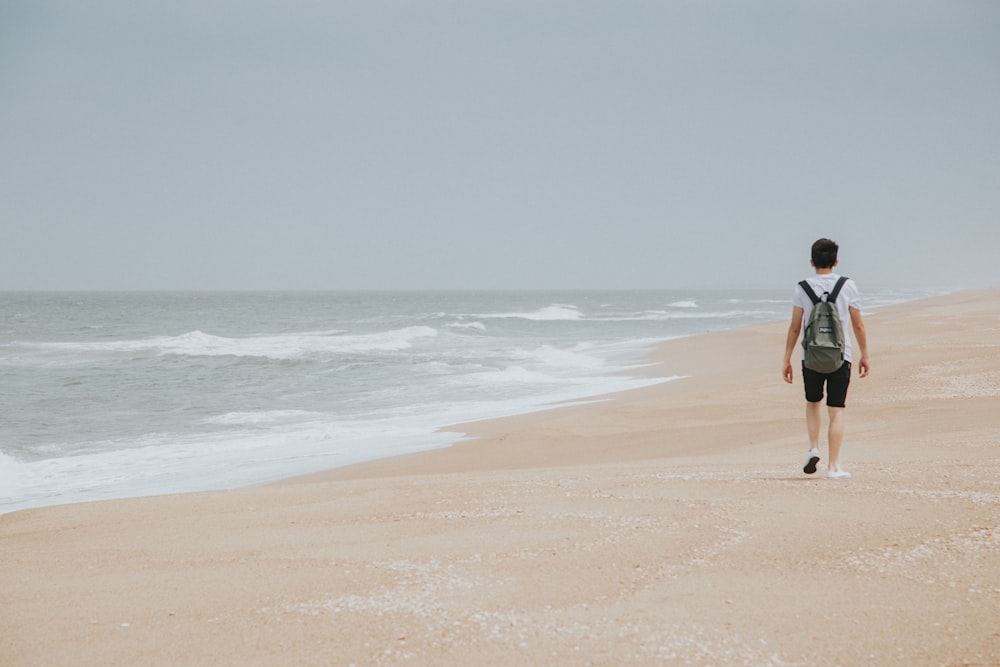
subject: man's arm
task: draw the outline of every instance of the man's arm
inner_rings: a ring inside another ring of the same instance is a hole
[[[849,310],[853,332],[861,354],[861,358],[859,364],[859,373],[860,377],[865,377],[869,374],[870,365],[868,357],[868,353],[866,331],[861,312],[858,308],[850,307]]]
[[[783,371],[784,380],[788,383],[792,383],[794,378],[791,360],[792,354],[801,332],[804,309],[794,305],[790,323],[786,339],[786,347],[784,356]]]

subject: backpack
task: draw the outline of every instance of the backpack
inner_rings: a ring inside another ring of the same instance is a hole
[[[814,305],[806,326],[802,342],[804,367],[822,373],[832,373],[839,369],[844,363],[845,338],[841,321],[835,304],[837,297],[848,278],[840,277],[832,291],[824,293],[825,300],[817,296],[807,281],[803,280],[799,284]]]

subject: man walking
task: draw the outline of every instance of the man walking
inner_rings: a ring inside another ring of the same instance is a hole
[[[851,475],[840,466],[840,453],[844,432],[844,414],[847,392],[851,375],[853,351],[850,336],[844,335],[843,365],[831,372],[820,372],[801,365],[805,391],[807,427],[810,448],[803,471],[807,474],[815,474],[820,457],[819,442],[821,426],[821,402],[826,388],[829,421],[828,432],[828,479],[848,479]],[[859,377],[867,377],[870,367],[868,357],[866,333],[861,313],[859,292],[853,280],[844,281],[838,294],[835,289],[841,276],[833,272],[838,263],[838,246],[833,240],[822,238],[813,243],[810,260],[816,274],[804,281],[813,293],[821,298],[836,295],[834,303],[843,331],[847,331],[846,323],[850,322],[859,350]],[[793,298],[793,310],[787,336],[783,368],[784,381],[793,383],[792,354],[803,328],[803,322],[808,322],[814,306],[813,300],[801,283],[796,286]]]

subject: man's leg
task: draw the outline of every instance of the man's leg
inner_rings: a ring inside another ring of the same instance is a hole
[[[844,433],[844,414],[845,408],[841,407],[828,407],[829,419],[829,428],[828,432],[829,448],[828,467],[832,470],[837,469],[839,462],[839,456]]]
[[[850,380],[851,364],[846,361],[837,372],[830,375],[827,379],[829,423],[828,439],[829,443],[829,453],[828,466],[831,471],[839,471],[839,457],[845,428],[844,421],[844,413]]]
[[[807,429],[810,447],[803,469],[804,474],[812,474],[816,472],[816,466],[820,459],[819,449],[819,443],[821,423],[821,403],[823,396],[823,388],[826,381],[825,376],[809,369],[803,364],[802,371],[806,402],[806,411]]]
[[[819,442],[821,423],[821,403],[806,401],[806,415],[808,436],[811,449],[818,448]]]

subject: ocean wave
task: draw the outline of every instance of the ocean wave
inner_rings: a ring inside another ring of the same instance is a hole
[[[462,378],[463,384],[478,386],[485,384],[493,384],[522,385],[563,383],[562,379],[537,371],[531,370],[522,366],[509,366],[503,369],[491,370],[476,374],[472,374]]]
[[[744,303],[753,304],[791,304],[791,298],[785,299],[749,299],[731,298],[725,301],[730,304],[740,304]]]
[[[271,425],[282,422],[307,418],[316,418],[324,416],[319,413],[310,412],[301,410],[266,410],[255,412],[232,412],[204,419],[203,423],[216,425],[231,426],[244,426]]]
[[[254,357],[282,360],[299,359],[317,353],[354,353],[403,350],[411,348],[417,340],[437,336],[437,329],[425,326],[413,326],[400,329],[364,334],[347,335],[340,332],[311,332],[235,338],[217,336],[200,331],[194,331],[176,336],[132,340],[78,343],[32,343],[24,345],[38,350],[71,353],[117,353],[192,356],[221,356]]]
[[[447,324],[448,328],[472,330],[483,332],[487,331],[487,327],[484,323],[477,321],[472,322],[455,322]]]
[[[732,320],[736,322],[749,321],[773,317],[771,313],[757,310],[700,311],[690,310],[667,311],[663,310],[650,310],[640,313],[601,317],[600,320],[610,322],[692,320],[708,319],[713,320]]]
[[[566,304],[554,304],[529,312],[518,312],[485,314],[476,316],[486,319],[524,319],[534,321],[568,321],[579,320],[583,318],[582,314],[575,306]]]
[[[591,370],[606,369],[607,365],[603,359],[585,352],[586,344],[579,344],[573,349],[563,349],[548,345],[544,345],[536,348],[525,348],[510,351],[510,357],[514,359],[529,361],[537,363],[545,367],[557,369],[580,369]]]

